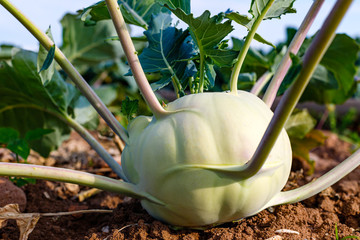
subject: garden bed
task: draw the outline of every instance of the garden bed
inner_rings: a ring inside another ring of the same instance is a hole
[[[360,236],[360,167],[332,187],[313,197],[300,203],[276,207],[262,211],[256,216],[204,230],[176,230],[154,219],[143,210],[139,201],[126,197],[106,192],[102,192],[81,202],[75,197],[78,192],[85,189],[47,181],[39,181],[35,184],[29,184],[23,187],[27,200],[25,212],[64,212],[88,209],[114,209],[113,213],[94,213],[56,217],[41,217],[29,239],[102,239],[246,239],[335,239],[335,223],[340,237],[352,235]],[[45,159],[33,154],[28,160],[33,163],[85,170],[109,176],[115,176],[102,162],[98,156],[87,145],[82,139],[73,133],[70,140],[65,142],[59,150],[52,153],[50,158]],[[350,155],[351,145],[338,139],[336,135],[327,132],[328,137],[324,146],[316,149],[312,152],[312,158],[316,160],[316,170],[313,176],[304,176],[301,162],[294,160],[293,169],[289,181],[285,188],[291,189],[304,184],[321,175]],[[19,239],[19,231],[14,221],[9,221],[8,225],[0,230],[0,239]],[[102,143],[114,156],[116,160],[121,158],[113,142],[109,139],[101,138]],[[12,155],[1,148],[0,159],[11,161]]]

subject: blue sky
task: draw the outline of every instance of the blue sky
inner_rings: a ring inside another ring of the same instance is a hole
[[[44,0],[11,0],[15,5],[38,26],[45,31],[49,25],[51,25],[55,41],[59,46],[61,43],[61,27],[59,21],[66,12],[76,12],[77,10],[92,4],[97,1],[71,0],[54,1]],[[285,28],[288,26],[298,27],[313,1],[311,0],[297,0],[294,5],[298,12],[297,14],[290,14],[283,16],[281,20],[264,21],[258,31],[263,37],[275,43],[284,39],[285,35]],[[11,43],[24,48],[33,50],[37,49],[38,44],[34,38],[9,14],[0,6],[0,44]],[[225,11],[229,8],[235,11],[246,14],[248,10],[251,0],[223,0],[219,1],[213,0],[192,0],[192,11],[196,17],[208,8],[213,15],[221,11]],[[360,1],[354,1],[353,5],[340,26],[338,32],[343,32],[353,36],[360,36],[360,28],[359,24],[360,14]],[[319,15],[310,31],[311,34],[317,31],[329,11],[334,4],[336,0],[326,0]],[[239,26],[231,35],[242,38],[247,32]],[[254,43],[256,47],[261,47],[262,45]]]

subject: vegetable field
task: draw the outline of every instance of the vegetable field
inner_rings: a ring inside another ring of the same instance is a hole
[[[76,14],[66,14],[62,19],[63,43],[54,42],[50,26],[45,32],[34,24],[8,0],[0,0],[0,5],[40,42],[38,51],[31,51],[9,44],[0,45],[0,177],[0,239],[288,239],[360,239],[360,39],[336,31],[352,4],[352,0],[337,0],[314,36],[308,34],[325,0],[314,1],[299,28],[286,28],[287,37],[283,43],[272,43],[258,29],[263,21],[286,20],[287,15],[296,13],[293,0],[252,0],[248,10],[233,8],[215,15],[206,10],[199,16],[192,14],[190,0],[179,1],[167,0],[132,1],[105,0],[83,8]],[[245,28],[247,33],[242,36],[233,36],[234,26]],[[132,25],[143,29],[143,36],[131,35]],[[253,48],[254,41],[263,44],[266,48]],[[180,29],[178,21],[186,26]]]

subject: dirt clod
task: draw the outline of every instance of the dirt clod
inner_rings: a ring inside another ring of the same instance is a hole
[[[20,188],[16,186],[9,180],[5,178],[0,177],[0,207],[3,207],[9,204],[14,203],[15,205],[15,203],[19,205],[21,211],[24,211],[26,207],[26,196],[23,190]]]

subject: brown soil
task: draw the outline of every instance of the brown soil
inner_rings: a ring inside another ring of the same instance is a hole
[[[29,239],[49,239],[53,240],[62,239],[90,239],[95,240],[116,239],[192,239],[272,239],[335,239],[335,224],[337,224],[340,238],[351,235],[360,236],[360,168],[358,168],[334,186],[311,198],[300,203],[275,207],[263,211],[255,216],[205,230],[191,230],[187,229],[177,230],[152,218],[142,208],[139,201],[107,192],[102,192],[81,202],[76,197],[79,191],[87,188],[67,184],[42,181],[22,187],[27,197],[27,204],[24,212],[39,212],[43,213],[54,212],[62,212],[85,209],[114,209],[112,214],[96,213],[54,217],[41,217]],[[73,134],[70,140],[64,143],[60,149],[52,154],[50,158],[45,159],[33,154],[29,162],[45,165],[52,165],[85,170],[109,176],[114,176],[106,167],[96,155],[77,135]],[[304,176],[301,162],[295,162],[293,171],[285,189],[291,189],[304,184],[319,176],[349,156],[351,145],[341,141],[334,134],[329,134],[325,146],[315,149],[311,156],[316,160],[316,171],[313,177]],[[0,228],[0,239],[19,239],[19,231],[15,222],[11,220],[6,227]],[[113,154],[116,159],[121,159],[113,142],[102,138],[103,145]],[[0,161],[12,161],[13,156],[0,148]],[[1,199],[5,196],[0,193]]]

